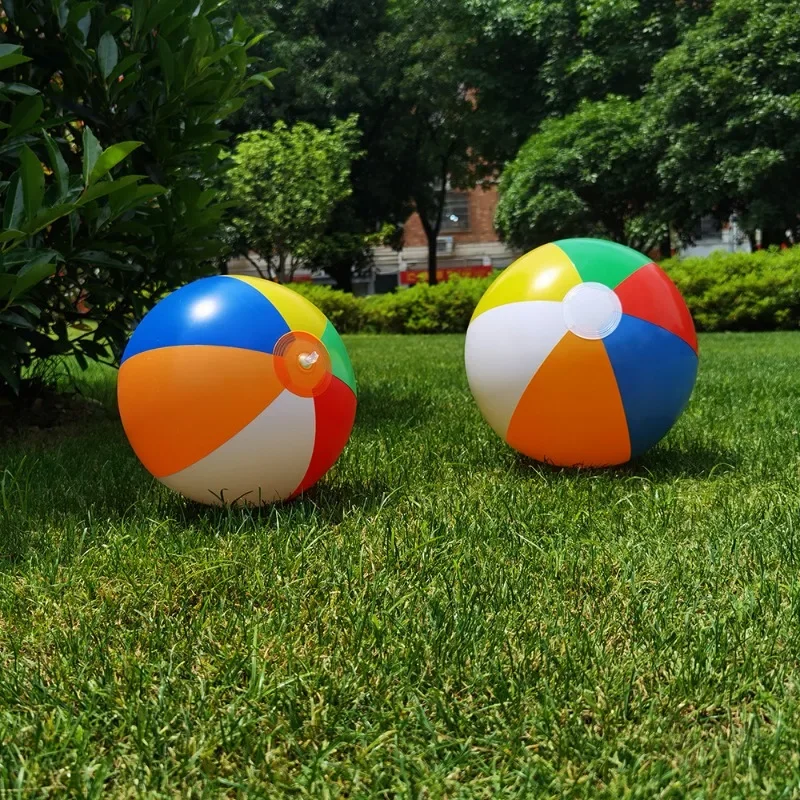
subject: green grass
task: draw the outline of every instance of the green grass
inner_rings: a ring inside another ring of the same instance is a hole
[[[356,430],[339,463],[311,495],[293,504],[258,512],[191,507],[149,478],[133,456],[116,421],[25,437],[0,446],[0,797],[94,796],[532,797],[796,797],[800,771],[800,334],[708,335],[701,340],[701,372],[691,406],[669,437],[639,463],[616,471],[569,472],[543,468],[515,456],[484,424],[469,394],[462,367],[463,337],[352,337],[347,341],[362,388]],[[96,368],[87,378],[96,397],[113,398],[112,374]]]

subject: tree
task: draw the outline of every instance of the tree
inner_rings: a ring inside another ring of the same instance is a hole
[[[498,167],[515,156],[521,146],[546,118],[571,114],[582,100],[603,100],[610,94],[636,99],[643,95],[651,78],[653,67],[713,5],[712,0],[613,0],[561,0],[554,2],[519,0],[463,0],[468,14],[467,26],[475,48],[468,64],[470,85],[474,86],[486,133],[474,143],[479,156]]]
[[[291,127],[280,121],[269,131],[257,130],[242,135],[231,157],[231,165],[227,173],[228,194],[235,207],[233,222],[243,241],[264,259],[268,276],[283,282],[290,280],[296,269],[312,260],[319,247],[319,241],[337,204],[351,193],[349,179],[352,161],[359,155],[355,150],[358,133],[355,116],[345,121],[336,121],[330,129],[319,129],[308,123],[300,122]]]
[[[29,322],[37,335],[29,338],[30,357],[71,352],[81,361],[106,355],[108,345],[118,355],[128,337],[130,318],[138,318],[166,291],[195,276],[212,270],[219,253],[219,226],[224,209],[212,187],[221,142],[228,136],[219,123],[242,106],[247,89],[269,80],[269,75],[247,75],[252,63],[247,51],[258,39],[241,17],[232,25],[219,16],[219,0],[138,0],[132,4],[115,0],[97,2],[29,0],[23,3],[4,0],[0,48],[24,47],[26,58],[9,66],[8,84],[30,88],[5,106],[5,124],[28,123],[24,142],[53,173],[38,179],[36,193],[43,186],[45,205],[61,192],[59,173],[82,177],[86,164],[101,163],[127,185],[93,211],[88,205],[57,217],[27,245],[56,250],[60,258],[58,271],[37,289],[40,314]],[[68,326],[85,318],[92,322],[84,337],[72,338]],[[60,158],[56,170],[41,132],[47,128]],[[118,158],[121,142],[141,143],[123,161]],[[114,157],[100,157],[100,141]],[[80,295],[89,310],[75,308]],[[5,210],[14,209],[7,191]],[[147,179],[163,189],[142,185]],[[81,134],[89,126],[92,137]]]
[[[275,92],[258,87],[231,125],[238,132],[270,127],[280,119],[291,125],[302,120],[322,128],[330,125],[332,115],[342,120],[357,114],[360,128],[359,150],[364,154],[352,164],[350,179],[352,193],[335,208],[324,235],[326,245],[318,260],[341,288],[350,289],[354,268],[368,268],[370,261],[368,244],[385,225],[399,228],[411,212],[412,205],[407,185],[407,168],[398,154],[403,142],[395,65],[387,59],[387,46],[392,37],[387,0],[300,0],[290,3],[262,3],[257,0],[234,0],[233,7],[254,25],[272,31],[257,46],[255,52],[270,63],[287,68],[275,81]]]
[[[467,81],[464,66],[472,49],[472,43],[464,27],[465,17],[459,15],[462,5],[461,0],[443,0],[435,5],[423,0],[399,0],[392,9],[393,38],[387,45],[387,61],[395,65],[399,108],[402,113],[395,137],[397,156],[406,171],[407,190],[419,215],[428,243],[428,279],[431,286],[437,282],[437,243],[448,188],[469,188],[490,173],[492,168],[474,156],[474,148],[481,136],[481,116],[472,86]]]
[[[303,70],[290,70],[277,81],[274,101],[265,110],[250,104],[243,110],[239,123],[246,128],[271,115],[326,125],[331,112],[340,118],[358,113],[363,157],[354,163],[351,177],[352,195],[335,210],[328,233],[372,236],[384,223],[400,227],[415,206],[423,219],[429,243],[429,266],[432,282],[436,280],[436,242],[448,181],[457,188],[474,184],[482,175],[481,164],[470,157],[470,148],[485,129],[478,126],[474,96],[470,93],[467,64],[475,53],[468,12],[461,0],[444,0],[434,3],[412,0],[300,0],[294,3],[268,5],[268,18],[275,31],[260,44],[269,60],[280,65],[303,64]],[[339,250],[342,256],[334,270],[341,276],[348,271],[363,239],[352,238],[356,251]],[[253,13],[254,2],[239,1],[239,8]]]
[[[503,236],[516,247],[527,249],[552,240],[569,236],[596,235],[645,249],[664,240],[667,230],[660,213],[654,150],[645,130],[643,103],[620,97],[612,97],[602,102],[582,102],[575,112],[563,118],[546,121],[522,148],[517,158],[506,167],[500,186],[501,197],[497,212],[497,224]]]
[[[752,235],[756,228],[763,228],[765,244],[780,241],[786,228],[796,227],[800,208],[795,188],[800,178],[800,5],[799,0],[769,0],[754,5],[744,0],[718,0],[711,15],[700,21],[684,40],[657,65],[647,101],[653,110],[653,137],[657,137],[663,152],[658,168],[663,184],[673,187],[675,204],[670,213],[686,237],[700,216],[711,211],[723,219],[736,210],[744,228]]]

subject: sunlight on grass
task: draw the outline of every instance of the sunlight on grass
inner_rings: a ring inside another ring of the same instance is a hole
[[[668,438],[638,463],[613,471],[570,472],[545,468],[518,457],[486,427],[466,388],[460,336],[347,338],[362,392],[355,432],[338,465],[310,495],[290,505],[253,512],[198,508],[169,493],[139,467],[115,419],[0,445],[0,794],[19,786],[21,796],[70,793],[91,796],[170,795],[524,797],[541,794],[577,797],[789,796],[800,775],[800,624],[800,496],[799,492],[800,334],[708,335],[701,339],[701,371],[691,407]],[[96,367],[82,379],[92,395],[113,404],[113,372]]]

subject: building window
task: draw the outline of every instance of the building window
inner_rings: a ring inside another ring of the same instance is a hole
[[[469,230],[470,226],[469,207],[469,197],[467,193],[455,191],[447,191],[442,216],[441,233],[464,231]]]
[[[715,217],[710,215],[706,215],[699,220],[693,232],[693,237],[695,240],[712,238],[720,238],[722,231],[722,227],[720,221]]]

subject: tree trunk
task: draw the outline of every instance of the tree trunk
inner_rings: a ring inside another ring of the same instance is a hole
[[[256,271],[259,277],[263,279],[269,279],[272,277],[269,273],[269,266],[267,268],[267,274],[265,274],[256,260],[250,257],[249,252],[243,253],[244,257],[253,267]],[[269,265],[269,263],[267,260],[267,264]]]
[[[438,258],[437,247],[437,240],[441,224],[441,217],[443,205],[443,196],[436,213],[434,217],[436,223],[432,223],[428,214],[429,210],[422,204],[416,202],[418,213],[426,236],[428,249],[428,279],[430,285],[436,285],[438,281],[437,278],[437,262]]]
[[[429,285],[436,285],[438,281],[437,272],[437,262],[438,258],[437,245],[437,237],[434,233],[433,237],[428,237],[428,271]]]
[[[336,287],[340,290],[347,292],[352,293],[353,281],[352,262],[348,259],[336,265],[331,271],[331,277],[333,277],[336,283]]]
[[[433,201],[435,207],[433,215],[428,212],[432,211],[424,203],[419,203],[419,198],[415,198],[415,203],[426,235],[428,246],[428,272],[429,286],[438,284],[437,273],[437,262],[438,258],[437,245],[437,239],[441,229],[442,215],[446,198],[449,160],[452,154],[453,147],[451,146],[447,153],[443,156],[439,175],[440,187],[436,192]]]
[[[665,260],[671,257],[671,238],[669,228],[661,238],[659,247],[661,260]]]
[[[764,227],[762,230],[762,246],[764,250],[771,246],[779,246],[785,241],[785,230],[777,227]]]

